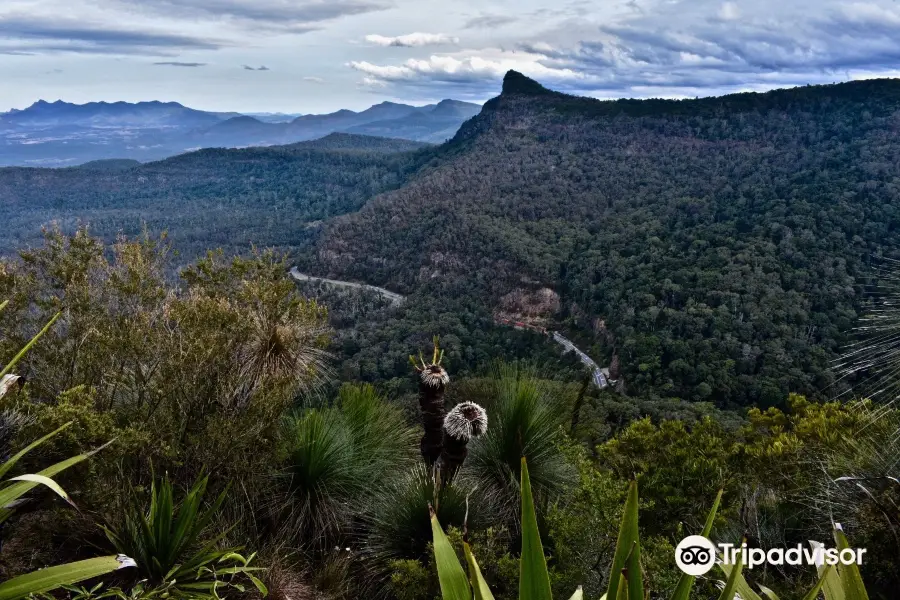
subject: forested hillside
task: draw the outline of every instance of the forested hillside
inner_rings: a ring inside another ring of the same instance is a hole
[[[442,147],[340,134],[289,146],[235,150],[205,150],[138,167],[123,163],[62,170],[0,169],[0,217],[5,223],[0,248],[5,253],[38,239],[40,226],[57,219],[67,231],[80,221],[109,241],[118,233],[168,230],[175,247],[189,258],[214,247],[243,252],[251,243],[292,249],[303,272],[380,285],[409,296],[402,309],[314,290],[332,309],[343,378],[382,381],[405,375],[408,347],[426,344],[432,332],[444,335],[447,353],[464,373],[498,356],[530,356],[540,363],[560,355],[543,337],[496,326],[497,318],[523,319],[541,327],[561,328],[601,364],[619,364],[629,395],[711,401],[722,405],[781,404],[791,391],[818,398],[836,393],[830,361],[845,343],[866,298],[865,286],[884,257],[898,256],[900,216],[898,188],[900,80],[876,80],[693,100],[601,101],[557,94],[512,71],[505,79],[502,92]]]
[[[93,233],[111,241],[119,232],[134,235],[145,227],[157,233],[167,229],[178,250],[193,257],[217,246],[229,251],[245,251],[249,245],[294,247],[308,239],[317,221],[359,209],[370,196],[399,185],[424,156],[407,152],[428,146],[417,142],[334,133],[322,139],[285,146],[242,149],[207,149],[144,165],[105,161],[67,169],[0,168],[0,219],[5,225],[0,236],[0,252],[6,253],[41,239],[40,227],[55,220],[66,230],[72,230],[78,221],[89,225]]]
[[[447,572],[457,551],[499,599],[534,598],[665,598],[752,597],[893,599],[898,585],[900,412],[889,398],[898,380],[900,217],[900,81],[885,80],[696,100],[603,102],[557,94],[511,71],[500,95],[445,144],[437,147],[346,134],[277,148],[200,151],[152,164],[107,161],[64,170],[0,169],[0,494],[0,598],[254,600],[291,598],[417,600],[472,597],[462,566],[451,597]],[[867,549],[863,563],[816,570],[812,565],[720,566],[693,582],[673,562],[678,542],[697,531],[714,540],[762,551],[823,543]],[[838,399],[834,359],[842,356],[887,393],[873,399]],[[543,333],[560,330],[608,371],[614,388],[595,388],[582,364]],[[855,355],[845,345],[865,319],[876,322]],[[384,286],[386,295],[346,280]],[[53,219],[61,224],[40,235],[39,226]],[[250,242],[289,250],[249,249]]]
[[[503,298],[548,287],[561,295],[560,312],[553,316],[582,334],[601,360],[617,355],[631,392],[728,403],[769,405],[783,402],[790,391],[816,396],[833,394],[829,361],[845,341],[864,299],[863,284],[883,256],[897,256],[900,239],[899,173],[900,80],[878,80],[695,100],[605,102],[553,93],[513,71],[505,78],[503,92],[441,149],[441,160],[403,187],[375,198],[359,212],[330,222],[306,268],[334,277],[362,280],[413,295],[417,322],[449,326],[454,333],[484,329]],[[357,344],[381,355],[390,348],[381,333]],[[411,329],[410,316],[398,314],[390,325],[396,339]]]

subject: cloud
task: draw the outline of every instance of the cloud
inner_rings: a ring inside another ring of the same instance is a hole
[[[484,15],[471,18],[463,25],[467,29],[493,29],[505,26],[516,22],[519,18],[507,15]]]
[[[460,53],[456,55],[433,55],[424,59],[410,59],[399,65],[377,65],[367,61],[354,61],[347,65],[365,75],[362,81],[365,86],[378,87],[393,86],[412,89],[418,92],[443,88],[447,89],[440,94],[453,93],[460,97],[469,98],[483,97],[485,89],[496,88],[505,73],[512,68],[549,84],[578,80],[582,75],[574,70],[549,68],[539,63],[542,56],[519,51],[504,51],[497,48],[477,53]]]
[[[307,82],[319,84],[324,84],[325,82],[326,81],[322,78],[313,76],[304,76],[306,77],[302,77],[302,80]]]
[[[263,65],[258,67],[254,67],[244,64],[246,65],[242,65],[243,70],[256,71],[268,71],[270,70],[267,66]]]
[[[735,2],[724,2],[721,6],[718,12],[718,18],[725,21],[732,21],[740,18],[740,10]]]
[[[319,29],[317,24],[347,16],[358,15],[389,9],[391,5],[385,0],[114,0],[121,4],[134,7],[134,9],[168,16],[236,21],[246,26],[267,29],[279,29],[295,33],[304,33]]]
[[[166,61],[165,61],[155,62],[152,64],[159,66],[189,67],[202,67],[207,65],[207,63],[193,62]]]
[[[458,38],[449,36],[444,34],[418,33],[414,33],[393,37],[389,37],[373,34],[365,36],[366,41],[373,44],[386,47],[390,46],[399,47],[418,47],[432,45],[440,45],[455,44],[459,42]]]
[[[715,94],[741,90],[759,90],[810,83],[828,83],[849,77],[866,77],[895,72],[900,61],[900,7],[882,2],[852,2],[799,0],[785,4],[776,0],[738,1],[698,0],[688,3],[655,2],[655,10],[629,11],[594,25],[593,32],[579,24],[561,23],[504,48],[490,47],[472,48],[394,63],[377,64],[373,61],[352,61],[347,65],[361,73],[365,85],[391,88],[396,95],[420,96],[425,91],[454,86],[475,98],[497,93],[501,74],[512,68],[562,91],[606,97],[690,96]]]
[[[145,30],[121,28],[106,24],[88,23],[72,19],[58,18],[41,18],[22,16],[0,16],[0,53],[30,53],[49,52],[72,53],[169,55],[182,50],[215,50],[228,45],[221,40]]]

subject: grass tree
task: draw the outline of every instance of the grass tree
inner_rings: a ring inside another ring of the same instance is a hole
[[[419,373],[419,404],[422,418],[423,434],[420,443],[420,450],[425,463],[430,466],[434,466],[440,457],[443,440],[443,426],[446,415],[445,392],[450,380],[448,373],[441,364],[444,352],[440,350],[437,337],[435,337],[433,354],[430,362],[426,362],[420,351],[418,361],[412,356],[409,356],[414,368]]]
[[[466,466],[461,476],[482,505],[493,507],[503,519],[514,524],[519,487],[521,457],[527,458],[536,495],[541,501],[548,500],[562,492],[574,476],[574,471],[560,450],[561,428],[564,421],[564,400],[558,397],[548,383],[539,378],[533,370],[516,364],[499,363],[479,394],[484,396],[485,406],[490,415],[491,426],[485,435],[470,446]]]
[[[358,386],[346,385],[341,388],[336,406],[296,412],[285,419],[282,430],[283,443],[286,451],[285,477],[289,494],[281,512],[297,533],[297,539],[305,545],[321,549],[327,549],[346,540],[356,515],[369,512],[371,500],[395,472],[404,472],[414,464],[415,431],[406,424],[401,409],[390,404],[369,385]]]

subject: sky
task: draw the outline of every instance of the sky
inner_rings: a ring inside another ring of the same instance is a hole
[[[251,112],[322,113],[344,108],[358,110],[385,100],[424,104],[447,98],[482,102],[499,93],[503,73],[513,68],[556,90],[599,98],[692,97],[866,78],[900,76],[900,0],[117,0],[0,0],[0,111],[25,107],[39,99],[75,102],[163,100],[207,110]]]

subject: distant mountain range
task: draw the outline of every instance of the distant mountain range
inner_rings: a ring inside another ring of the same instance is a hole
[[[79,105],[61,101],[51,102],[41,100],[24,109],[0,113],[0,166],[71,166],[104,159],[156,160],[199,148],[218,147],[236,148],[287,144],[319,138],[332,133],[341,132],[433,143],[440,143],[452,137],[464,121],[479,113],[480,105],[453,100],[422,106],[383,102],[360,112],[341,110],[330,114],[310,115],[217,113],[195,110],[174,102],[98,102]]]

